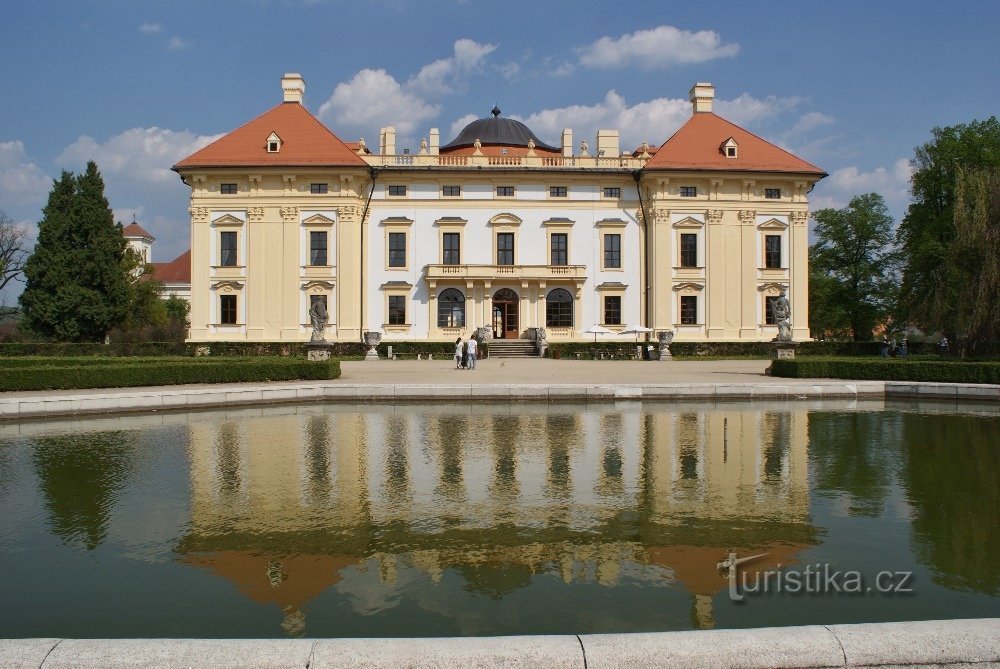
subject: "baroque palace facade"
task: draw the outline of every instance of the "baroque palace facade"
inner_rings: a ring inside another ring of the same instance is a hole
[[[387,340],[447,340],[489,327],[495,337],[520,338],[532,327],[544,327],[550,341],[582,339],[593,324],[618,332],[636,326],[675,331],[677,340],[770,340],[778,333],[771,309],[782,287],[789,293],[794,339],[808,339],[807,195],[825,172],[712,113],[713,86],[700,83],[691,88],[692,118],[661,146],[622,151],[617,130],[599,130],[595,145],[574,144],[572,130],[564,130],[559,145],[546,144],[521,122],[501,116],[500,109],[470,124],[445,145],[434,128],[416,152],[397,151],[394,128],[382,128],[377,147],[343,142],[305,109],[303,77],[288,73],[282,80],[284,102],[173,166],[191,190],[191,341],[301,341],[310,338],[310,304],[323,300],[329,313],[328,340],[359,341],[365,331],[380,331]]]

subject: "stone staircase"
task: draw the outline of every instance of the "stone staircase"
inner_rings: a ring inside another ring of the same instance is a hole
[[[520,339],[491,339],[488,344],[489,348],[489,357],[494,358],[517,358],[538,357],[535,345],[533,341]]]

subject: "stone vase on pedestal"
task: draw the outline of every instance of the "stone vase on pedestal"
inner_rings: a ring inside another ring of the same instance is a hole
[[[665,361],[672,360],[672,355],[669,349],[669,346],[675,334],[673,330],[667,330],[657,332],[659,345],[659,361]]]
[[[365,361],[377,361],[379,358],[376,348],[381,340],[382,334],[379,332],[366,331],[364,334],[364,342],[369,348],[365,356]]]

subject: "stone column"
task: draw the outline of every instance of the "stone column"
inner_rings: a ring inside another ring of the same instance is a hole
[[[428,333],[428,337],[434,336],[438,331],[437,308],[437,300],[436,281],[428,280],[428,306],[429,312]]]
[[[808,213],[804,211],[797,211],[790,214],[791,224],[789,231],[790,263],[791,287],[789,297],[790,301],[792,326],[792,338],[796,341],[810,340],[808,304]]]
[[[523,331],[532,324],[530,324],[529,304],[530,304],[528,296],[529,284],[525,281],[521,281],[521,289],[519,313],[519,331]]]
[[[474,282],[467,279],[466,284],[465,295],[466,299],[465,306],[465,326],[467,330],[474,333],[478,320],[475,313],[475,301],[473,293],[474,289]]]

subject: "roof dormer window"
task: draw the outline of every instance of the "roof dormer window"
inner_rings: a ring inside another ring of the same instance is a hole
[[[267,139],[267,151],[270,153],[278,153],[281,147],[282,141],[276,133],[272,132]]]
[[[731,136],[720,147],[723,154],[728,158],[738,158],[738,144]]]

